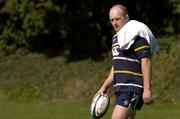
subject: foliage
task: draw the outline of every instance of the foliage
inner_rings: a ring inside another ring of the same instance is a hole
[[[87,1],[81,0],[0,0],[0,54],[6,54],[4,55],[15,54],[26,54],[34,52],[38,53],[42,53],[50,57],[61,55],[64,52],[68,51],[70,53],[66,56],[71,60],[75,60],[87,58],[95,55],[100,55],[109,50],[111,45],[112,29],[109,23],[108,16],[108,12],[110,7],[114,4],[120,3],[126,5],[128,8],[129,14],[131,19],[136,19],[146,23],[152,30],[156,36],[175,35],[179,33],[179,21],[178,21],[180,14],[179,8],[179,4],[178,0],[149,0],[148,2],[143,0],[137,1],[118,0],[110,1],[101,1],[91,0]],[[82,54],[88,54],[83,56]]]
[[[169,46],[168,51],[164,50],[160,51],[159,53],[154,56],[153,62],[153,81],[155,94],[156,96],[154,97],[158,99],[157,100],[161,99],[161,101],[167,101],[177,102],[180,97],[180,90],[179,86],[180,80],[179,81],[180,73],[180,52],[179,48],[180,42],[174,42]]]
[[[110,65],[106,65],[108,60],[107,59],[102,62],[94,62],[90,60],[81,61],[73,63],[67,63],[64,57],[59,57],[51,59],[48,59],[42,56],[37,55],[33,55],[21,57],[22,56],[15,56],[1,57],[0,64],[1,69],[0,70],[0,89],[4,96],[10,99],[27,100],[36,99],[47,100],[62,99],[60,98],[67,99],[82,98],[82,95],[87,95],[87,91],[91,90],[90,93],[94,93],[92,91],[96,90],[96,85],[92,86],[85,86],[88,85],[93,85],[94,81],[99,82],[102,78],[107,69]],[[98,67],[102,67],[101,71]]]
[[[20,49],[21,50],[25,50],[27,52],[30,50],[43,50],[45,43],[48,43],[45,38],[46,37],[53,33],[51,33],[53,29],[58,31],[58,25],[56,26],[57,21],[60,19],[56,16],[58,16],[61,9],[55,5],[53,4],[51,0],[41,0],[37,1],[27,0],[15,0],[17,1],[11,0],[5,0],[2,4],[4,5],[1,9],[0,14],[2,18],[1,27],[0,43],[2,44],[1,49],[7,54],[13,54]],[[58,37],[54,35],[53,35],[52,39]],[[50,24],[46,22],[50,22],[51,20],[51,24]]]
[[[157,100],[164,101],[175,101],[180,98],[179,87],[179,63],[180,59],[179,52],[179,27],[180,5],[178,0],[156,0],[142,1],[144,0],[136,1],[119,0],[109,1],[101,1],[91,0],[87,1],[81,0],[7,0],[1,0],[0,3],[0,84],[0,97],[12,99],[17,99],[24,100],[35,99],[50,100],[63,98],[72,99],[89,95],[93,95],[108,73],[111,66],[111,56],[108,52],[111,46],[111,39],[113,32],[108,20],[108,12],[111,5],[119,3],[124,4],[128,7],[130,18],[142,21],[150,27],[157,37],[160,45],[160,52],[153,57],[154,63],[153,78],[155,97]],[[170,93],[168,96],[164,90],[168,90]],[[22,56],[22,54],[27,54],[27,56]],[[41,55],[41,53],[46,55],[47,56]]]
[[[60,56],[55,58],[50,59],[38,54],[33,54],[26,56],[12,56],[0,57],[0,98],[24,100],[38,99],[43,100],[75,100],[73,99],[82,100],[86,100],[91,98],[99,88],[102,83],[107,76],[111,67],[111,57],[110,53],[102,55],[106,58],[97,62],[92,59],[87,59],[82,61],[70,62],[64,56]],[[180,89],[179,85],[180,69],[180,55],[179,42],[174,42],[169,46],[168,51],[162,49],[157,53],[153,57],[153,81],[152,79],[154,96],[156,101],[177,102],[180,97]],[[113,87],[107,92],[113,97]]]

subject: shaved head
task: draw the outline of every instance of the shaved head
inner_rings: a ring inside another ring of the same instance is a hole
[[[119,5],[115,5],[110,9],[109,14],[109,18],[112,25],[116,32],[117,31],[118,32],[129,20],[128,11],[127,13],[127,8],[125,6],[118,4]]]
[[[125,6],[118,4],[116,5],[114,5],[110,10],[110,12],[114,10],[116,10],[121,11],[121,12],[124,17],[127,13],[128,15],[127,8]]]

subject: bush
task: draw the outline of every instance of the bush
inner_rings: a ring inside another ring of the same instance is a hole
[[[180,75],[180,47],[179,49],[180,42],[171,42],[171,43],[168,48],[168,50],[160,50],[159,53],[156,54],[153,59],[153,85],[156,97],[158,99],[165,101],[178,101],[178,100],[180,97],[180,89],[179,85],[180,81],[179,79]]]
[[[48,100],[58,100],[62,99],[71,100],[87,100],[91,99],[105,79],[109,73],[111,66],[111,53],[103,54],[104,60],[95,61],[92,59],[81,60],[73,62],[67,62],[67,60],[64,56],[60,56],[55,58],[48,58],[38,54],[33,54],[26,56],[12,56],[0,57],[0,98],[6,97],[6,98],[10,99],[29,100],[33,99]],[[157,101],[170,101],[175,102],[179,100],[180,96],[180,86],[179,88],[180,80],[179,81],[180,73],[180,55],[179,42],[174,42],[168,47],[168,51],[166,50],[161,50],[153,56],[153,76],[152,80],[154,96]],[[113,95],[113,88],[111,88],[109,94]]]

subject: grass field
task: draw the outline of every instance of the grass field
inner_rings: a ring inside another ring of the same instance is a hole
[[[93,119],[90,115],[90,102],[84,103],[86,102],[82,102],[74,103],[76,102],[68,103],[63,101],[53,102],[29,102],[31,103],[20,102],[0,101],[0,114],[2,119]],[[155,104],[151,106],[144,106],[142,110],[143,111],[138,112],[137,115],[137,119],[180,119],[180,107],[179,103],[175,104]],[[112,109],[113,104],[112,103],[106,115],[101,119],[110,119],[111,115]]]

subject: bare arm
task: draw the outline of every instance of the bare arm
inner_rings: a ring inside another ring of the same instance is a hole
[[[113,74],[114,70],[113,67],[112,67],[110,72],[108,76],[99,90],[96,94],[95,96],[98,94],[102,94],[106,92],[110,85],[112,84],[113,80]]]
[[[141,61],[142,64],[141,65],[143,76],[143,89],[144,87],[143,95],[143,99],[146,104],[151,104],[153,101],[152,97],[151,84],[151,74],[152,76],[151,72],[152,74],[151,63],[151,59],[149,58],[142,58]]]

